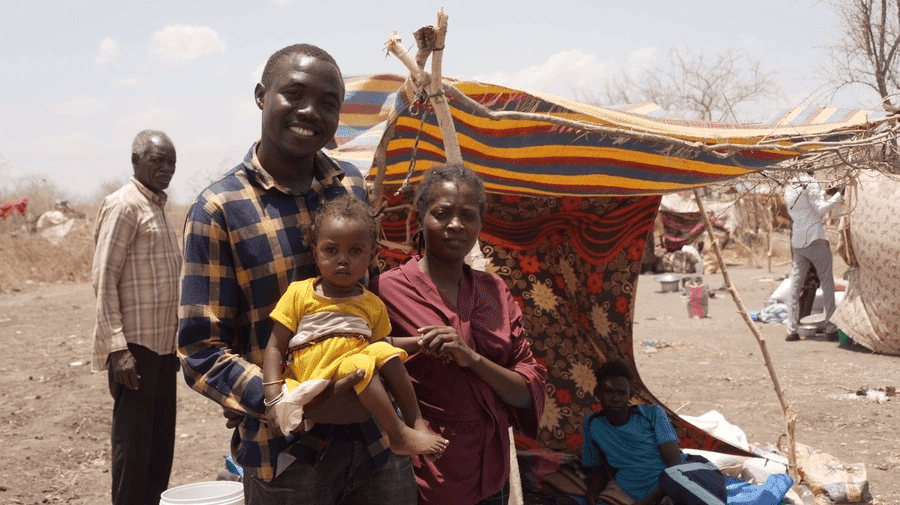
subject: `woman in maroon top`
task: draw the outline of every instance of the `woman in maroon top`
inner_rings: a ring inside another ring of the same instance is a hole
[[[370,288],[386,302],[392,325],[392,343],[411,354],[406,363],[425,420],[431,429],[451,442],[440,459],[413,456],[421,503],[448,504],[507,503],[509,484],[509,427],[511,423],[528,434],[535,435],[543,409],[546,369],[534,359],[522,327],[522,313],[503,280],[495,275],[470,269],[463,260],[474,246],[483,224],[486,202],[483,183],[475,173],[461,165],[450,165],[429,171],[417,189],[415,208],[424,252],[373,279]]]

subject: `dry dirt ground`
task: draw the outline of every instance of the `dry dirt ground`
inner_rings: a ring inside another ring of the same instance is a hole
[[[105,373],[91,373],[89,365],[94,296],[87,278],[90,256],[78,245],[91,238],[84,229],[65,247],[53,248],[39,238],[0,236],[0,341],[10,351],[0,365],[0,479],[0,504],[64,503],[83,504],[109,503],[109,424],[111,405]],[[682,414],[697,416],[714,409],[745,431],[750,442],[764,446],[777,441],[784,428],[783,417],[758,345],[725,292],[719,290],[709,303],[709,319],[689,319],[680,293],[662,293],[653,275],[643,275],[639,281],[635,319],[635,356],[642,379],[660,400]],[[865,462],[871,490],[879,503],[900,504],[900,398],[881,403],[846,396],[862,387],[900,386],[899,358],[838,349],[837,344],[819,340],[784,342],[782,325],[760,325],[789,403],[798,414],[797,438],[800,442],[829,453],[848,463]],[[216,405],[188,389],[180,380],[175,461],[170,486],[213,479],[222,468],[230,436]],[[731,274],[749,310],[760,308],[790,267],[782,264],[772,269],[732,266]],[[705,282],[714,289],[723,285],[720,275],[705,275]]]
[[[715,410],[746,433],[748,441],[760,446],[775,445],[786,430],[786,423],[759,345],[726,291],[715,291],[715,297],[709,300],[709,318],[689,319],[683,297],[678,293],[662,293],[652,274],[640,277],[637,293],[634,336],[635,358],[642,380],[661,402],[683,415],[696,416]],[[874,389],[900,386],[900,358],[874,354],[864,350],[847,350],[821,338],[786,343],[784,324],[758,324],[788,403],[797,414],[796,441],[830,454],[845,463],[865,462],[870,489],[878,503],[900,505],[900,395],[880,403],[855,395],[860,388]],[[782,278],[789,274],[790,264],[772,268],[730,267],[729,272],[748,311],[761,309]],[[706,285],[714,289],[723,287],[722,275],[704,275]],[[650,347],[643,342],[666,344],[670,347]]]

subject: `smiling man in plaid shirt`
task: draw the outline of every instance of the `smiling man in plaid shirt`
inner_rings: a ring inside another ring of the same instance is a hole
[[[391,454],[377,425],[360,403],[351,387],[360,377],[341,380],[306,409],[307,415],[317,423],[309,432],[276,437],[266,426],[262,374],[263,353],[274,326],[269,314],[289,284],[317,274],[309,249],[304,245],[301,229],[323,202],[350,191],[360,198],[366,199],[365,181],[353,165],[336,163],[320,151],[335,134],[345,91],[339,68],[331,56],[315,46],[297,45],[282,49],[269,58],[254,97],[262,113],[261,138],[249,151],[241,163],[202,192],[192,206],[186,221],[178,348],[188,385],[221,404],[232,417],[229,426],[237,425],[232,441],[232,455],[244,469],[245,500],[248,505],[276,503],[333,504],[416,503],[416,489],[409,458]]]

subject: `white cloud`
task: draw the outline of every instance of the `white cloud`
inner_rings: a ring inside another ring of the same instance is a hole
[[[564,51],[551,56],[546,62],[524,68],[512,74],[500,72],[485,76],[477,76],[476,79],[495,84],[503,85],[525,90],[531,90],[571,97],[576,91],[590,89],[594,89],[599,81],[605,76],[613,65],[611,60],[599,61],[595,55],[579,49]]]
[[[140,85],[140,81],[137,77],[133,77],[124,78],[116,80],[115,83],[117,86],[128,87],[132,87]]]
[[[91,114],[106,107],[108,103],[104,100],[93,97],[87,97],[83,96],[74,98],[65,103],[58,106],[54,109],[54,113],[79,116]]]
[[[103,145],[99,140],[83,130],[47,136],[16,144],[15,151],[19,154],[43,158],[63,159],[78,158],[84,157],[85,153],[98,149]]]
[[[260,110],[251,96],[249,96],[237,102],[237,104],[232,107],[232,117],[238,124],[242,124],[245,122],[255,124],[260,121]]]
[[[291,0],[271,0],[271,3],[273,3],[280,6],[284,6],[289,4],[293,1]]]
[[[153,35],[149,50],[150,55],[161,62],[168,64],[175,64],[180,62],[193,60],[208,54],[223,53],[226,47],[224,42],[212,28],[202,26],[171,25]]]
[[[109,36],[100,43],[99,49],[99,53],[94,62],[98,65],[103,66],[114,61],[119,54],[118,46]]]
[[[656,64],[656,57],[657,47],[646,47],[634,51],[629,54],[627,65],[629,69],[640,69],[647,68]]]
[[[253,86],[261,82],[262,76],[266,63],[264,60],[252,73],[251,76]]]
[[[185,117],[184,113],[176,110],[164,109],[154,106],[150,106],[144,110],[131,115],[130,117],[118,121],[118,126],[128,129],[134,130],[135,132],[146,129],[159,129],[163,130],[177,126]]]

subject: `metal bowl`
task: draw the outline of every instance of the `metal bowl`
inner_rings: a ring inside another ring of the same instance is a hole
[[[669,274],[661,276],[657,277],[653,280],[660,282],[662,292],[675,292],[679,291],[679,285],[682,277]]]
[[[799,325],[797,331],[798,335],[805,338],[812,338],[816,336],[817,332],[817,327],[813,325]]]
[[[801,325],[813,326],[820,331],[824,331],[825,327],[825,313],[818,313],[816,314],[811,314],[801,319],[800,322]]]

